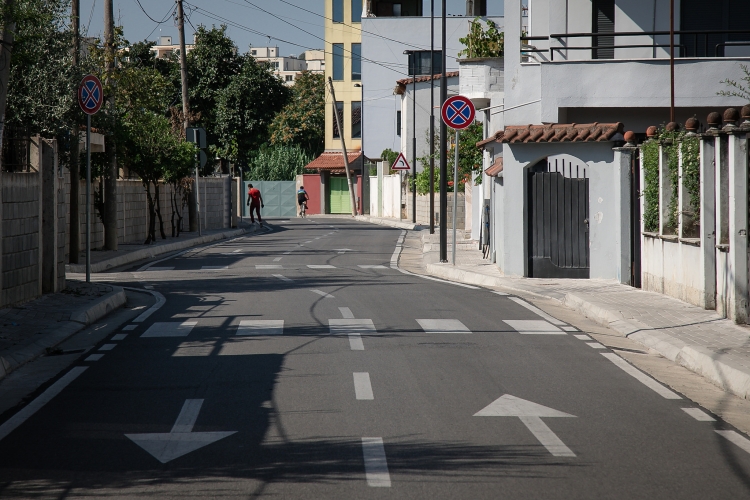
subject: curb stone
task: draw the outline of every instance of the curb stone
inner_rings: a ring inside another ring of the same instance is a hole
[[[359,221],[368,222],[375,224],[410,230],[417,230],[421,229],[421,225],[408,222],[401,222],[400,220],[383,218],[368,216],[358,215],[354,218]]]
[[[110,284],[113,290],[90,304],[71,313],[70,320],[63,322],[57,326],[54,332],[47,335],[33,343],[15,351],[9,350],[0,353],[0,380],[23,365],[45,354],[48,349],[52,349],[72,336],[122,306],[126,303],[126,295],[124,289]]]

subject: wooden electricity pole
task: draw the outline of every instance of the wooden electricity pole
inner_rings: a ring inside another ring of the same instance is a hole
[[[184,24],[183,0],[176,0],[177,6],[177,16],[179,36],[181,85],[183,116],[183,126],[185,134],[190,126],[190,115],[186,51]],[[197,206],[198,202],[198,195],[197,191],[198,181],[198,173],[196,167],[196,176],[194,185],[189,194],[188,205],[189,231],[200,231],[199,222],[199,215]]]
[[[71,131],[71,145],[69,169],[70,173],[70,226],[69,249],[69,261],[73,264],[78,264],[80,255],[80,219],[79,214],[80,192],[79,145],[80,132],[78,114],[76,112]],[[74,68],[79,69],[80,49],[80,0],[73,0],[71,10],[71,21],[73,34],[72,63]],[[76,87],[76,95],[78,90]]]
[[[112,129],[107,136],[107,141],[105,146],[107,163],[104,185],[104,246],[106,250],[116,251],[118,247],[117,222],[117,180],[119,175],[116,154],[115,129],[114,131],[116,117],[114,88],[115,89],[114,73],[115,67],[115,44],[113,6],[113,0],[105,0],[104,5],[105,70],[106,76],[106,84],[110,94],[107,98],[110,122]]]
[[[332,98],[333,113],[335,118],[340,137],[343,156],[349,192],[352,216],[355,216],[357,211],[356,202],[351,175],[347,152],[345,144],[344,133],[336,104],[335,92],[332,79],[330,76],[328,80]],[[364,174],[364,154],[362,155],[363,167],[363,176]]]
[[[4,0],[4,10],[2,44],[0,48],[0,146],[0,151],[2,151],[5,123],[5,114],[7,99],[7,92],[9,81],[11,56],[15,33],[16,29],[16,25],[13,19],[14,0]]]

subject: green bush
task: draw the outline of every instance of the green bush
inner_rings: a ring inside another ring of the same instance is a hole
[[[264,146],[251,157],[245,176],[245,180],[284,181],[295,180],[296,176],[303,173],[305,166],[313,160],[313,156],[301,148],[297,145],[293,146]]]
[[[644,143],[641,148],[641,165],[644,172],[644,185],[642,189],[645,205],[643,216],[645,232],[658,232],[659,226],[659,142],[656,140],[651,140]]]

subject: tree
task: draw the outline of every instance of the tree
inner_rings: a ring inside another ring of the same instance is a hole
[[[480,18],[476,18],[470,22],[469,34],[465,37],[458,39],[466,48],[458,52],[458,57],[479,58],[503,57],[504,53],[504,32],[500,31],[495,23],[489,19],[485,20],[487,27],[486,31],[483,27]]]
[[[742,79],[745,83],[744,85],[740,82],[735,81],[728,79],[720,81],[732,90],[726,91],[719,91],[717,95],[738,97],[750,102],[750,70],[747,65],[741,64],[741,68],[745,75]]]
[[[212,150],[218,157],[232,162],[245,161],[249,158],[250,154],[268,140],[268,129],[276,113],[280,111],[288,100],[290,91],[271,71],[268,63],[258,63],[252,56],[246,55],[241,58],[241,64],[239,72],[231,77],[227,85],[218,95],[215,113],[215,127],[214,132],[217,137],[217,143]]]
[[[251,180],[288,181],[295,180],[296,175],[303,173],[304,167],[314,159],[314,156],[296,144],[290,146],[274,146],[270,147],[264,146],[258,152],[249,162],[249,167],[246,172],[246,179]]]
[[[275,117],[270,128],[270,142],[274,145],[299,145],[307,151],[317,156],[324,150],[325,140],[325,81],[323,75],[304,71],[297,79],[292,89],[292,97],[286,106]]]

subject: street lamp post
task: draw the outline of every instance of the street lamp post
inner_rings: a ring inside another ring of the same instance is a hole
[[[362,160],[362,180],[361,215],[365,215],[365,200],[367,200],[369,206],[369,171],[366,170],[366,156],[364,146],[364,92],[364,85],[361,83],[355,83],[354,88],[361,88],[360,121],[360,136]]]
[[[403,54],[408,54],[411,61],[412,70],[413,90],[412,102],[413,112],[413,137],[412,144],[413,148],[412,161],[412,177],[411,181],[412,189],[412,222],[416,224],[416,144],[417,142],[416,135],[416,64],[415,51],[405,50]]]

